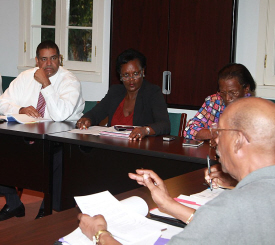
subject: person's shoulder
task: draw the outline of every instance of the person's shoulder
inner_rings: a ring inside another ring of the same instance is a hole
[[[109,96],[110,94],[113,95],[125,94],[126,89],[124,85],[122,84],[113,84],[115,85],[111,85],[108,91]]]
[[[213,103],[211,104],[215,103],[213,104],[223,105],[223,101],[221,97],[218,93],[214,94],[213,94],[206,97],[205,100],[206,104]]]
[[[148,93],[153,93],[160,92],[161,90],[161,88],[159,86],[149,82],[150,81],[148,81],[144,79],[143,82],[142,86],[144,91]]]
[[[70,71],[61,66],[59,66],[58,73],[60,73],[61,76],[71,81],[75,82],[79,82],[79,81],[75,75]]]
[[[220,100],[218,101],[222,100],[221,96],[217,93],[207,96],[205,100],[215,101]]]
[[[31,68],[21,72],[18,76],[24,76],[32,74],[33,74],[37,71],[36,70],[40,69],[37,67],[33,67],[35,68]]]

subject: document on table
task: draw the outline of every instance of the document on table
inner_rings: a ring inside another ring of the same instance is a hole
[[[212,191],[209,189],[207,189],[199,193],[194,194],[189,196],[184,195],[180,195],[176,198],[174,198],[176,201],[186,206],[194,209],[198,209],[198,208],[216,197],[221,193],[226,190],[218,188],[219,189],[213,189],[213,191]],[[173,216],[167,214],[160,211],[159,210],[157,207],[156,209],[150,210],[150,214],[157,215],[161,217],[174,218]]]
[[[131,132],[132,131],[126,131],[128,130],[122,131],[115,130],[113,126],[111,127],[94,126],[90,126],[87,130],[74,129],[69,131],[70,133],[85,134],[89,134],[98,136],[101,135],[107,136],[124,138],[128,138]]]
[[[4,116],[0,116],[0,119],[3,119],[7,121],[8,122],[17,122],[21,124],[40,123],[39,122],[53,121],[51,119],[39,118],[34,118],[29,116],[25,114],[9,114],[11,115]]]
[[[221,188],[213,189],[213,191],[212,192],[209,188],[199,193],[197,193],[189,196],[192,197],[195,202],[201,204],[199,205],[203,205],[209,201],[213,199],[219,195],[223,192],[225,191],[229,191],[231,190],[226,190]]]
[[[71,133],[82,134],[89,134],[99,136],[101,131],[108,129],[110,127],[96,126],[93,126],[89,127],[89,128],[85,130],[75,129],[69,131],[67,131]]]
[[[153,244],[161,236],[161,231],[166,229],[168,225],[145,218],[144,216],[148,213],[148,207],[145,201],[140,198],[138,197],[134,197],[131,203],[131,198],[125,200],[126,204],[119,201],[107,191],[103,192],[91,195],[79,197],[75,197],[77,204],[83,213],[92,216],[99,214],[102,214],[105,218],[108,225],[108,229],[118,241],[125,245],[132,244],[138,245],[139,244]],[[66,241],[64,244],[86,244],[79,241],[80,232],[77,230],[60,240],[61,242]],[[135,204],[142,210],[142,215],[131,210]],[[68,238],[71,238],[74,232],[76,232],[77,242],[73,243],[72,241],[68,242]],[[87,240],[84,234],[83,240]],[[141,199],[138,202],[137,199]]]

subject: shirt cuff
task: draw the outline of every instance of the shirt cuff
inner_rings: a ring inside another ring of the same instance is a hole
[[[44,97],[44,98],[48,97],[53,94],[55,93],[54,89],[52,85],[52,84],[49,85],[45,88],[40,90],[42,91],[41,92]]]

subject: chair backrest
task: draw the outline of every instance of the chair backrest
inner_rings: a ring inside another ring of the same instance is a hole
[[[183,135],[184,130],[186,125],[187,114],[185,113],[168,113],[169,115],[170,122],[171,126],[170,135],[178,136],[182,137]]]
[[[16,77],[12,77],[2,76],[2,86],[3,94],[7,88],[8,88],[10,84],[15,78]]]
[[[84,114],[88,111],[92,109],[98,102],[99,104],[99,101],[85,101],[85,108],[84,106],[83,114]],[[106,126],[108,123],[108,117],[106,117],[106,118],[102,120],[99,124],[99,126]]]
[[[85,101],[85,106],[83,112],[84,114],[88,111],[92,109],[97,103],[97,101]]]

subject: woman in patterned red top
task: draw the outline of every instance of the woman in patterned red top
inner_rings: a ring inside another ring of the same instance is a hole
[[[217,93],[209,96],[205,99],[205,102],[193,118],[189,120],[184,132],[184,137],[191,139],[203,139],[201,140],[211,139],[211,134],[209,128],[214,123],[218,123],[220,116],[224,110],[227,105],[228,105],[237,99],[243,97],[248,97],[252,95],[248,92],[254,92],[256,87],[255,82],[247,68],[244,65],[232,63],[227,65],[220,70],[218,74],[218,81],[219,89]]]
[[[166,104],[160,89],[159,87],[150,83],[144,79],[144,70],[146,66],[146,57],[138,51],[132,49],[128,49],[119,55],[116,62],[116,68],[121,80],[123,84],[115,85],[111,87],[105,97],[93,109],[89,111],[77,122],[76,126],[81,129],[86,129],[93,125],[97,125],[108,116],[108,126],[121,125],[130,125],[139,126],[132,131],[129,137],[132,140],[139,140],[148,135],[155,135],[170,134],[170,123]]]

